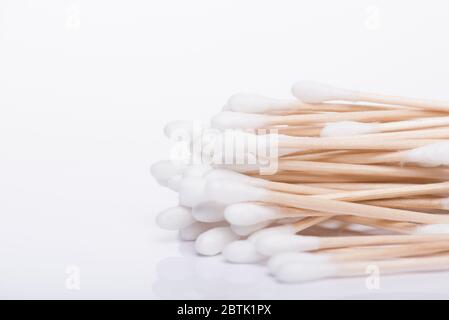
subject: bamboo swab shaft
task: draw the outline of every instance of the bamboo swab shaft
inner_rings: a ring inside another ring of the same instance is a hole
[[[358,203],[352,203],[326,199],[310,196],[301,196],[271,191],[267,193],[266,202],[281,205],[316,211],[325,212],[335,215],[352,215],[364,217],[409,222],[432,224],[440,224],[449,223],[449,216],[444,216],[419,212],[410,211],[397,209],[372,206]]]

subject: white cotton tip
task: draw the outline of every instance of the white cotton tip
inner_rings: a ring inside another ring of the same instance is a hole
[[[295,83],[292,87],[292,94],[301,101],[307,103],[320,103],[328,101],[340,100],[345,101],[358,101],[358,94],[354,91],[337,88],[333,86],[316,82],[310,81],[300,81]]]
[[[199,165],[190,165],[185,168],[183,172],[183,177],[185,178],[189,177],[198,178],[202,177],[214,168],[210,165],[206,164],[201,164]]]
[[[224,248],[222,252],[223,256],[227,261],[235,263],[256,263],[267,258],[258,252],[257,252],[254,245],[251,241],[245,240],[241,240],[239,241],[235,241],[229,244]]]
[[[258,231],[252,234],[248,237],[248,240],[254,243],[255,243],[261,238],[268,235],[277,234],[287,234],[291,235],[296,233],[296,231],[295,227],[291,224],[284,224],[284,225],[267,228]]]
[[[320,242],[319,237],[305,236],[294,235],[288,234],[271,234],[259,238],[256,242],[256,249],[261,253],[265,255],[270,256],[280,253],[284,252],[299,251],[305,251],[316,250],[320,248]]]
[[[445,166],[449,165],[449,142],[440,142],[427,145],[411,150],[406,153],[406,161],[420,164],[426,166],[434,167],[439,166]]]
[[[268,261],[267,266],[271,273],[275,273],[284,265],[288,263],[296,262],[307,263],[321,263],[330,261],[330,256],[323,254],[313,254],[301,252],[285,252],[283,253],[277,254],[271,257]]]
[[[210,229],[215,227],[219,227],[225,225],[222,223],[212,223],[194,222],[194,223],[180,230],[179,231],[179,235],[182,240],[187,241],[191,241],[196,240],[199,235]]]
[[[277,99],[264,96],[256,94],[244,93],[239,93],[230,97],[228,101],[223,110],[230,110],[238,112],[251,113],[263,113],[271,111],[289,110],[298,108],[301,104],[297,101],[292,100],[288,99]]]
[[[156,219],[157,224],[162,228],[170,230],[179,230],[189,226],[195,222],[195,220],[192,216],[191,209],[180,206],[169,208],[159,213]]]
[[[415,234],[449,234],[449,224],[431,224],[422,226],[416,228]]]
[[[224,220],[224,215],[225,205],[215,202],[205,202],[197,205],[192,209],[192,214],[194,218],[198,221],[205,222],[218,222]]]
[[[343,122],[327,123],[324,127],[320,133],[321,137],[332,137],[349,136],[369,134],[378,133],[379,131],[379,125],[374,123],[365,123],[350,121],[341,121]]]
[[[171,161],[167,160],[163,160],[155,163],[151,166],[150,171],[153,176],[158,182],[160,184],[164,186],[166,186],[167,185],[167,181],[176,176],[182,174],[183,171],[185,167],[180,165],[176,165]]]
[[[237,234],[241,236],[246,236],[251,234],[268,226],[271,223],[268,221],[264,221],[266,222],[261,222],[256,224],[250,225],[240,226],[242,225],[235,225],[231,224],[231,229]]]
[[[277,207],[261,205],[252,203],[239,203],[230,205],[225,209],[224,215],[226,220],[230,223],[235,225],[246,226],[253,225],[258,223],[289,217],[282,213],[282,209]]]
[[[199,178],[187,177],[189,178],[184,178],[181,182],[179,189],[179,200],[181,205],[189,207],[194,207],[198,205],[203,202],[207,202],[207,196],[204,191],[205,191],[205,183],[206,185],[205,179]]]
[[[247,184],[242,183],[223,179],[216,179],[214,180],[208,181],[205,188],[207,197],[211,200],[227,204],[239,203],[240,202],[262,201],[265,199],[267,199],[268,191],[265,189],[253,187]]]
[[[222,111],[213,117],[211,120],[212,127],[220,129],[239,129],[262,128],[270,125],[269,119],[270,120],[269,116],[258,114],[253,114],[234,112],[226,111]]]
[[[275,276],[277,280],[288,283],[303,282],[311,281],[334,276],[337,275],[337,269],[335,265],[331,263],[312,263],[294,262],[283,264],[275,273]]]
[[[209,230],[203,233],[196,239],[195,243],[195,247],[196,251],[200,254],[209,256],[219,254],[224,248],[228,244],[239,239],[239,236],[232,231],[229,227],[217,227]]]

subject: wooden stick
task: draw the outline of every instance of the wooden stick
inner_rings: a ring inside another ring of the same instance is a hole
[[[340,253],[330,253],[326,254],[330,261],[337,262],[368,260],[376,260],[387,259],[425,255],[440,252],[449,251],[449,242],[445,241],[437,241],[433,242],[416,243],[399,245],[391,245],[375,247],[363,247],[358,250]]]
[[[378,132],[374,134],[363,134],[366,135],[372,136],[381,135],[383,133],[397,133],[405,131],[416,131],[420,129],[426,129],[431,128],[449,126],[449,117],[433,117],[431,118],[424,118],[400,121],[380,123],[373,124]],[[290,126],[283,128],[279,128],[279,133],[298,136],[298,135],[307,136],[320,136],[322,128],[326,125],[324,124],[320,124],[315,127],[294,127]],[[441,135],[442,133],[438,133]]]
[[[358,203],[353,203],[319,198],[315,196],[303,196],[291,194],[272,191],[266,191],[266,198],[264,202],[303,209],[329,213],[333,215],[352,215],[366,217],[370,218],[409,222],[431,224],[442,224],[449,223],[449,216],[445,216],[433,214],[396,209],[372,206]]]
[[[378,139],[369,139],[353,137],[329,138],[302,137],[284,136],[279,136],[278,147],[283,148],[305,149],[312,150],[389,150],[403,150],[412,149],[432,143],[441,142],[437,139],[403,139],[399,140],[385,141]]]
[[[324,249],[344,247],[361,246],[386,245],[395,244],[405,244],[443,241],[448,242],[449,238],[449,234],[420,234],[416,235],[377,235],[345,237],[317,237],[319,241],[319,248]]]
[[[272,126],[277,125],[298,125],[305,124],[309,125],[313,123],[324,123],[344,121],[387,121],[403,119],[409,119],[425,117],[434,117],[438,115],[438,113],[425,111],[413,110],[381,110],[379,111],[363,111],[335,113],[312,114],[300,115],[270,116],[267,120],[267,124]]]
[[[338,174],[364,176],[379,176],[402,177],[424,178],[440,180],[449,178],[449,170],[440,168],[418,168],[396,167],[381,165],[369,165],[353,164],[339,163],[321,162],[307,161],[285,160],[278,160],[278,166],[279,170],[297,171],[326,173],[329,174]]]
[[[449,116],[445,117],[439,117],[431,118],[417,119],[402,121],[382,123],[377,124],[377,129],[378,127],[379,132],[394,132],[408,130],[414,130],[434,127],[449,126]]]
[[[449,210],[449,203],[448,198],[415,198],[411,199],[405,198],[407,199],[401,199],[379,200],[374,200],[363,202],[366,204],[377,206],[381,206],[393,208],[409,209],[418,210]]]
[[[449,112],[449,103],[444,101],[440,101],[428,99],[422,99],[402,97],[403,96],[385,95],[376,93],[362,92],[358,92],[358,101],[364,101],[384,104],[395,105],[409,106],[427,110],[436,110],[445,112]]]
[[[337,183],[319,182],[317,183],[309,183],[305,185],[307,185],[315,187],[346,191],[353,190],[359,190],[380,189],[396,187],[402,187],[415,185],[416,184],[398,183],[359,183],[355,182],[351,183]]]
[[[334,219],[341,221],[368,226],[379,229],[384,230],[391,231],[396,233],[405,234],[413,234],[419,232],[419,225],[411,223],[405,222],[398,222],[386,220],[376,219],[371,219],[363,217],[351,216],[338,216]]]
[[[328,199],[344,201],[361,201],[383,199],[389,199],[394,198],[416,196],[440,194],[449,192],[449,182],[443,182],[439,183],[396,187],[381,189],[372,189],[356,191],[338,192],[331,194],[322,194],[311,196],[312,197],[318,197],[322,199]]]
[[[388,139],[445,139],[449,137],[449,127],[441,127],[439,128],[435,128],[415,130],[380,133],[355,136],[349,136],[352,137],[357,137],[367,139],[373,139],[377,138]],[[342,138],[349,138],[347,137],[339,137]]]

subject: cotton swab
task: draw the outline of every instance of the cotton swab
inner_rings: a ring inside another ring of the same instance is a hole
[[[282,99],[272,98],[257,94],[245,93],[239,93],[230,97],[222,110],[249,113],[275,113],[284,112],[298,113],[306,111],[322,112],[325,111],[338,112],[364,110],[376,108],[383,108],[387,109],[392,107],[388,106],[378,106],[355,104],[314,104],[312,105],[304,103],[295,99]],[[401,108],[405,109],[407,108],[403,107]]]
[[[206,192],[212,200],[229,204],[244,202],[255,202],[259,201],[284,206],[323,212],[328,212],[337,215],[351,215],[390,220],[432,224],[445,223],[449,223],[449,217],[439,215],[389,208],[378,207],[357,203],[352,203],[321,198],[289,194],[262,189],[231,181],[223,181],[218,179],[208,183],[206,187]]]
[[[447,112],[449,111],[449,103],[442,101],[438,101],[427,99],[418,99],[372,93],[343,89],[316,82],[308,81],[298,81],[292,87],[292,94],[302,102],[311,103],[320,103],[328,101],[346,101],[357,102],[361,101],[392,105],[407,106],[431,110],[435,110]]]
[[[443,169],[437,169],[431,170],[427,168],[419,168],[397,167],[382,165],[374,165],[354,164],[342,163],[322,162],[308,161],[286,160],[279,160],[278,166],[281,170],[301,172],[319,172],[322,174],[337,174],[352,175],[367,176],[371,175],[378,176],[403,177],[425,178],[439,180],[444,180],[449,178],[449,170]],[[426,154],[421,151],[407,153],[407,157],[410,162],[416,162],[421,160],[421,163],[425,163],[431,165],[439,164],[443,161],[447,161],[449,160],[444,160],[442,156],[436,158],[426,157]]]
[[[250,226],[262,223],[271,222],[289,217],[301,218],[308,217],[319,217],[321,216],[330,218],[329,216],[323,213],[315,212],[283,207],[263,205],[252,203],[239,203],[227,207],[225,211],[225,217],[228,222],[234,225],[245,226]],[[341,221],[366,225],[385,230],[407,234],[428,231],[431,225],[416,227],[416,225],[408,223],[401,223],[384,220],[376,220],[353,216],[339,216],[334,218]]]
[[[437,242],[414,243],[412,244],[378,246],[354,248],[354,250],[341,252],[316,253],[294,252],[286,252],[277,254],[273,256],[268,260],[267,265],[271,273],[276,273],[284,264],[295,262],[307,263],[340,262],[388,259],[406,257],[418,256],[447,251],[449,250],[449,246],[448,242],[435,241]]]
[[[415,258],[407,258],[389,261],[371,261],[344,263],[306,263],[296,262],[285,264],[275,273],[276,279],[283,282],[302,282],[316,280],[331,277],[339,277],[360,276],[366,274],[367,266],[376,266],[382,274],[402,273],[407,272],[438,271],[446,270],[449,266],[449,255],[443,255],[442,256]]]
[[[269,142],[275,139],[277,143],[277,148],[290,148],[295,150],[322,150],[320,151],[329,150],[395,150],[412,149],[432,143],[437,142],[442,142],[437,139],[404,139],[388,141],[381,141],[364,136],[358,137],[333,137],[329,138],[307,137],[300,137],[277,134],[257,135],[240,132],[240,139],[249,144],[256,145],[261,147],[265,146],[269,147]]]
[[[449,117],[437,117],[435,118],[425,118],[413,120],[381,123],[368,123],[349,121],[327,123],[322,129],[320,133],[321,137],[333,137],[342,136],[359,135],[379,133],[403,131],[408,130],[414,130],[434,127],[449,126]]]
[[[240,237],[235,233],[234,233],[230,227],[216,227],[209,230],[199,235],[195,242],[195,248],[198,253],[209,256],[219,254],[227,244],[237,240]]]
[[[398,162],[403,163],[415,163],[426,167],[449,166],[449,142],[445,141],[443,142],[433,143],[409,150],[389,153],[375,154],[366,153],[368,154],[350,155],[337,155],[331,159],[333,161],[346,163],[350,162],[355,163],[367,164],[386,163]]]
[[[169,208],[160,213],[157,217],[157,224],[162,228],[170,230],[179,230],[187,227],[191,225],[196,221],[192,215],[191,209],[180,206]]]
[[[322,237],[304,236],[288,234],[270,234],[260,237],[255,243],[257,251],[264,255],[269,256],[284,252],[295,251],[309,251],[332,248],[356,246],[368,246],[394,244],[417,243],[437,241],[449,241],[449,228],[447,224],[440,226],[435,226],[434,230],[430,229],[430,233],[406,235],[382,235],[338,237]],[[431,232],[436,230],[436,234]]]
[[[157,181],[160,184],[167,187],[172,183],[178,182],[181,177],[184,170],[185,170],[186,166],[180,165],[176,165],[172,162],[168,160],[163,160],[155,163],[151,166],[150,171],[153,176]]]
[[[254,114],[224,111],[221,112],[212,118],[211,122],[213,127],[221,129],[249,129],[264,128],[282,125],[286,125],[290,126],[328,122],[355,121],[389,121],[427,117],[434,117],[439,114],[432,112],[413,110],[377,110],[375,111],[361,111],[337,113],[306,114],[296,115],[276,115]]]
[[[256,251],[255,244],[259,239],[265,236],[275,234],[287,234],[291,235],[306,229],[314,225],[316,225],[328,219],[327,217],[309,217],[292,224],[287,224],[260,230],[252,234],[245,240],[235,241],[226,246],[223,251],[223,256],[227,261],[235,263],[254,263],[266,259],[266,256]]]
[[[192,215],[195,220],[202,222],[209,222],[207,223],[215,222],[224,221],[224,215],[225,205],[215,202],[203,202],[205,203],[200,203],[192,208]]]
[[[181,240],[187,241],[191,241],[196,240],[198,236],[210,229],[214,228],[215,227],[221,227],[226,225],[222,222],[213,223],[209,223],[197,222],[197,221],[192,224],[186,227],[179,230],[179,236]]]
[[[265,221],[261,222],[249,225],[243,225],[231,224],[230,227],[235,233],[241,236],[247,236],[252,234],[257,231],[261,230],[270,225],[272,221]]]

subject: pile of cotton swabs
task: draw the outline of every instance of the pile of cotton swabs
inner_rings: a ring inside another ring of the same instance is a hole
[[[237,94],[231,97],[222,111],[211,120],[211,127],[198,132],[191,123],[177,121],[168,124],[164,130],[169,137],[187,136],[188,161],[176,159],[161,161],[152,166],[152,173],[159,183],[179,193],[179,205],[161,212],[156,219],[162,228],[179,231],[180,239],[195,241],[195,249],[201,255],[216,255],[221,253],[226,261],[237,263],[264,263],[277,280],[285,282],[300,282],[323,278],[364,275],[368,265],[376,265],[382,274],[425,271],[449,270],[449,132],[449,103],[431,100],[417,99],[346,90],[312,82],[298,82],[292,86],[293,99],[276,99],[250,94]]]

